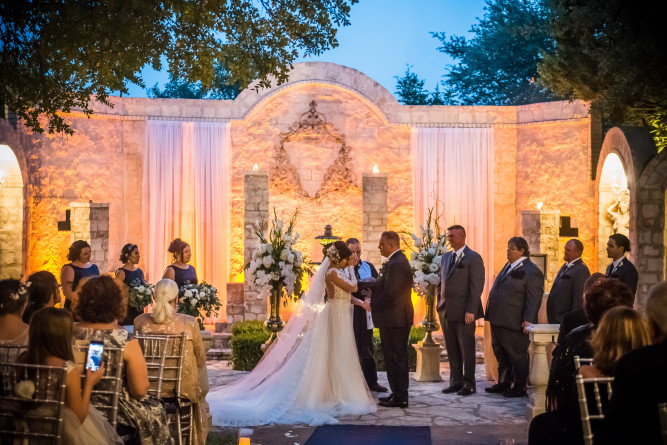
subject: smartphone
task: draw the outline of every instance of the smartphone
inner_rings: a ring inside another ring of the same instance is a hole
[[[89,345],[86,363],[85,370],[89,369],[96,372],[99,368],[101,363],[104,346],[103,342],[91,341]]]

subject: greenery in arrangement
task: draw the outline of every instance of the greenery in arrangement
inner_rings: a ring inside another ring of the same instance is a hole
[[[440,282],[440,267],[442,256],[447,250],[447,239],[444,232],[442,232],[436,217],[433,215],[435,208],[428,209],[426,226],[420,226],[421,230],[421,237],[411,233],[412,245],[405,236],[403,239],[405,245],[412,251],[410,264],[413,271],[414,279],[414,287],[417,293],[422,297],[427,296],[429,289],[435,288]]]
[[[204,329],[203,319],[219,314],[216,312],[220,309],[221,304],[217,296],[217,289],[213,286],[205,282],[197,284],[186,284],[180,288],[182,295],[179,299],[178,306],[178,312],[196,317],[199,323],[200,329]]]
[[[148,283],[137,278],[131,282],[128,288],[128,304],[138,310],[143,311],[147,306],[153,302],[154,289],[154,285]]]
[[[416,351],[411,345],[416,344],[424,338],[425,334],[424,328],[412,326],[410,331],[409,342],[407,346],[408,350],[410,371],[412,372],[416,371],[417,355]],[[386,371],[386,368],[378,329],[374,329],[373,337],[374,353],[374,358],[378,371]]]
[[[246,321],[234,325],[232,329],[231,354],[230,360],[234,370],[251,371],[263,356],[262,345],[269,339],[270,335],[263,322],[259,321]]]
[[[310,262],[304,258],[301,252],[295,249],[294,245],[299,238],[299,233],[295,231],[295,226],[299,212],[298,208],[285,224],[278,216],[274,207],[270,231],[266,234],[258,221],[253,228],[261,243],[253,252],[251,260],[244,266],[247,273],[246,279],[256,286],[260,293],[267,294],[272,290],[279,292],[285,297],[283,301],[285,306],[290,301],[296,301],[303,293],[303,287],[305,275],[312,275],[312,267]]]
[[[243,88],[258,78],[257,88],[269,87],[271,77],[279,84],[285,82],[293,62],[302,56],[317,55],[338,45],[336,36],[338,27],[349,25],[350,8],[358,0],[278,0],[203,2],[180,0],[152,0],[83,2],[75,0],[61,0],[57,2],[38,2],[27,0],[3,1],[0,10],[0,86],[0,103],[17,113],[32,131],[43,132],[41,117],[47,118],[49,132],[74,133],[60,111],[67,113],[78,107],[87,115],[94,114],[90,102],[94,98],[108,106],[114,106],[109,100],[110,94],[127,94],[130,82],[144,87],[141,71],[146,65],[160,71],[165,61],[172,78],[211,87],[215,79],[215,67],[219,64],[228,71],[231,83]]]

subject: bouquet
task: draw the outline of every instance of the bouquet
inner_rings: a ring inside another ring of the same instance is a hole
[[[285,289],[287,298],[283,301],[285,306],[290,299],[296,301],[303,294],[304,274],[312,275],[312,268],[310,262],[303,257],[302,253],[294,248],[294,245],[299,238],[299,234],[293,229],[299,212],[298,208],[286,224],[278,218],[274,207],[274,216],[271,222],[271,227],[267,236],[258,221],[254,227],[249,226],[259,238],[261,244],[255,249],[249,262],[245,266],[247,277],[257,288],[261,294],[268,294],[272,290],[282,293],[282,289]]]
[[[440,282],[440,267],[442,255],[447,251],[447,240],[445,234],[441,230],[436,218],[433,217],[433,209],[429,209],[426,223],[426,227],[420,226],[422,234],[419,238],[415,233],[411,234],[413,248],[404,236],[404,242],[412,251],[410,264],[413,271],[415,291],[421,296],[426,296],[429,290],[435,288]]]
[[[180,287],[180,295],[178,305],[178,312],[190,315],[196,317],[201,330],[205,329],[203,323],[204,318],[209,318],[213,315],[217,315],[220,308],[221,304],[217,296],[217,289],[213,286],[205,282],[197,284],[187,284]],[[205,317],[201,315],[203,311]]]
[[[138,310],[143,311],[145,307],[152,303],[154,291],[154,285],[148,283],[138,278],[131,282],[128,288],[128,304]]]

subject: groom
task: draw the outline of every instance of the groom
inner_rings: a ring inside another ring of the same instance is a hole
[[[408,352],[408,342],[410,330],[413,323],[414,311],[411,300],[411,292],[413,285],[413,277],[410,265],[406,257],[400,250],[400,240],[398,234],[392,231],[384,231],[380,239],[379,246],[380,254],[388,259],[383,265],[380,271],[380,275],[372,291],[366,291],[363,296],[371,296],[371,300],[366,300],[362,307],[371,312],[374,325],[379,328],[380,336],[386,365],[388,382],[392,392],[389,396],[380,398],[379,406],[408,408],[409,369]]]

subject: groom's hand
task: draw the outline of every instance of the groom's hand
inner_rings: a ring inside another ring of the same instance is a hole
[[[465,322],[466,324],[470,324],[474,322],[474,315],[475,314],[466,312],[465,315]]]
[[[361,307],[367,311],[368,312],[372,311],[371,310],[370,300],[368,299],[367,299],[362,303]]]

